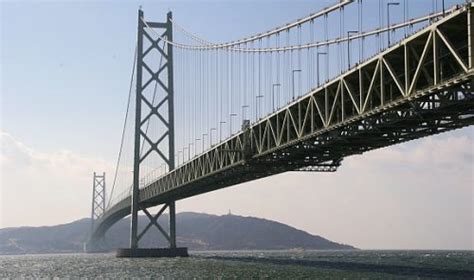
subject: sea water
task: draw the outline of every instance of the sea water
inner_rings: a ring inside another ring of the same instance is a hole
[[[138,279],[290,279],[427,279],[435,278],[444,279],[474,279],[474,251],[377,251],[355,250],[353,251],[286,251],[190,252],[189,258],[151,258],[135,259],[117,258],[112,254],[72,254],[38,255],[0,256],[0,278],[12,279],[25,278],[88,279],[92,278],[113,279],[133,278]]]

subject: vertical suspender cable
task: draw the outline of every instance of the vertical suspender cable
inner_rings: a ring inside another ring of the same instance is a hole
[[[216,62],[215,66],[216,76],[216,91],[217,97],[216,99],[218,103],[216,104],[216,108],[219,108],[219,103],[220,105],[220,113],[218,118],[215,118],[220,122],[216,125],[218,125],[219,133],[219,140],[223,140],[221,138],[222,131],[221,130],[222,124],[221,122],[223,121],[222,117],[223,111],[222,97],[220,93],[219,92],[219,49],[216,49]]]
[[[280,85],[280,52],[278,50],[276,53],[276,83],[279,85]],[[280,97],[279,96],[280,90],[280,86],[279,87],[278,85],[277,90],[276,107],[278,110],[279,106],[279,101]],[[277,33],[276,36],[277,43],[276,44],[277,48],[281,47],[280,46],[280,33]]]
[[[330,52],[329,45],[326,45],[326,59],[325,63],[326,73],[325,78],[326,82],[329,81],[329,60]],[[324,17],[325,27],[324,25],[325,31],[325,39],[327,42],[328,38],[328,14],[326,13]]]
[[[301,92],[302,76],[302,73],[301,72],[299,76],[298,74],[298,92],[297,96],[299,97]],[[297,30],[297,44],[301,45],[301,25],[298,25]],[[298,58],[297,56],[298,62],[298,69],[302,71],[301,56],[301,50],[298,50],[297,52]]]
[[[289,56],[290,52],[285,50],[284,55],[284,67],[282,73],[285,78],[286,76],[286,82],[285,80],[286,87],[284,92],[288,93],[284,96],[284,101],[285,105],[288,101],[288,96],[290,93],[291,89],[290,89],[292,74],[291,67],[289,67]],[[286,35],[285,46],[289,46],[289,30],[287,29],[285,33]],[[288,72],[288,68],[290,69]]]

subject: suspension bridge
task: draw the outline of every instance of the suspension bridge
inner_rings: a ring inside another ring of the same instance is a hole
[[[423,16],[411,17],[408,1],[381,1],[343,0],[335,4],[302,18],[268,31],[230,42],[214,43],[190,31],[174,21],[170,11],[165,22],[148,21],[141,9],[138,13],[138,34],[118,160],[108,201],[105,194],[105,175],[94,175],[94,191],[92,209],[92,228],[87,250],[94,251],[110,227],[125,216],[131,215],[130,247],[118,250],[117,255],[124,257],[157,256],[187,256],[187,249],[176,247],[175,201],[230,186],[290,171],[307,172],[335,172],[345,157],[471,125],[474,121],[473,75],[474,55],[474,3],[470,0],[448,8],[434,0]],[[154,225],[169,243],[169,248],[140,248],[139,240]],[[144,228],[138,228],[138,211],[143,211],[150,221]],[[169,219],[168,230],[156,221],[167,208]],[[369,6],[379,14],[370,16],[376,21],[367,22],[364,12]],[[159,206],[157,214],[151,214],[148,208]]]

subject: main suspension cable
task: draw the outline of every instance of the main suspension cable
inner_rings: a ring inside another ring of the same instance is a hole
[[[117,159],[116,165],[113,182],[111,192],[107,204],[106,208],[108,208],[110,204],[116,183],[120,163],[123,149],[125,134],[127,123],[130,105],[131,99],[132,90],[136,65],[137,57],[137,48],[135,45],[135,49],[134,56],[132,70],[130,81],[128,96],[126,111],[124,121],[121,137],[121,139],[119,151]]]
[[[351,3],[355,0],[341,0],[340,3],[333,5],[315,13],[313,13],[305,17],[278,27],[268,31],[247,37],[237,40],[229,42],[219,44],[215,44],[211,45],[220,48],[227,48],[240,45],[249,42],[251,42],[277,34],[283,31],[291,29],[322,16],[326,14],[334,11]],[[196,39],[209,44],[210,42],[195,35],[188,31],[185,31],[189,34]],[[173,24],[175,23],[173,20]]]
[[[411,26],[415,24],[443,16],[443,12],[439,12],[437,13],[431,14],[417,18],[412,19],[406,22],[391,25],[364,32],[360,32],[350,36],[340,36],[342,37],[312,43],[302,44],[282,47],[252,48],[232,47],[237,44],[228,45],[230,44],[196,45],[184,44],[168,40],[160,34],[159,34],[142,18],[143,24],[159,37],[159,39],[169,44],[182,49],[195,50],[202,49],[206,50],[213,49],[224,49],[245,52],[276,52],[296,50],[312,48],[345,42],[374,35],[377,35],[407,26]],[[451,12],[456,11],[455,7]],[[207,40],[200,38],[200,40]]]

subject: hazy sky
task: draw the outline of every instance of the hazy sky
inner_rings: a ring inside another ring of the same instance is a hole
[[[90,215],[91,173],[102,170],[112,175],[116,157],[128,90],[130,70],[136,35],[136,13],[139,5],[143,5],[147,18],[163,19],[168,9],[173,10],[175,21],[214,42],[231,40],[300,18],[336,1],[291,1],[250,1],[236,2],[188,1],[168,2],[56,1],[46,2],[32,1],[4,2],[0,3],[1,45],[1,98],[1,147],[0,228],[27,225],[48,225],[64,223]],[[337,173],[286,173],[177,202],[177,210],[224,214],[231,210],[233,214],[261,217],[279,221],[330,239],[363,248],[403,248],[474,249],[473,225],[474,183],[474,128],[468,128],[347,158]],[[419,0],[413,5],[413,14],[433,2]],[[460,1],[446,1],[446,7]]]

